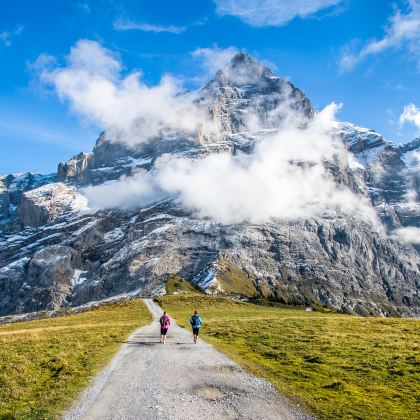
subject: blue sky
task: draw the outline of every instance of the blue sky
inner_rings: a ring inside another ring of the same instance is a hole
[[[88,0],[84,1],[14,0],[0,5],[0,118],[0,174],[29,171],[50,172],[55,170],[58,162],[64,161],[81,151],[90,151],[101,129],[100,124],[70,104],[69,100],[53,86],[41,82],[40,74],[47,65],[63,69],[67,64],[65,58],[79,40],[92,40],[112,54],[121,65],[121,73],[125,75],[141,70],[143,83],[150,86],[156,85],[165,74],[174,75],[186,88],[197,88],[208,78],[218,63],[234,50],[244,50],[270,65],[276,74],[286,76],[310,98],[316,108],[320,109],[334,101],[344,105],[337,118],[377,130],[390,140],[406,142],[420,133],[420,0],[297,0],[293,2],[278,0],[192,0],[188,1]]]

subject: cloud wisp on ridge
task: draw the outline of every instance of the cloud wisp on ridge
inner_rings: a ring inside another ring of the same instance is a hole
[[[404,243],[407,243],[420,245],[420,227],[410,226],[408,227],[404,227],[394,230],[391,236],[392,238]]]
[[[226,48],[221,48],[217,46],[213,46],[212,48],[196,48],[192,53],[193,58],[200,62],[204,70],[203,74],[199,77],[201,81],[207,81],[211,77],[213,77],[216,72],[227,64],[230,60],[239,50],[235,47],[231,46]]]

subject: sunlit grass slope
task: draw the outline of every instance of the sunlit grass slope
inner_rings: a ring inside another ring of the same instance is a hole
[[[304,403],[308,409],[323,419],[415,419],[419,412],[419,368],[420,364],[419,343],[420,321],[411,319],[365,318],[331,313],[309,312],[299,309],[257,306],[225,299],[200,295],[164,296],[156,300],[182,325],[188,327],[188,319],[194,309],[198,309],[205,323],[202,329],[204,337],[222,351],[254,373],[270,380],[283,393]]]
[[[176,275],[171,274],[168,279],[166,283],[166,293],[170,295],[177,294],[196,293],[200,293],[199,289],[197,289],[194,285],[187,281]]]
[[[151,321],[150,314],[142,301],[128,301],[124,302],[109,304],[87,312],[60,317],[13,324],[0,325],[0,419],[47,419],[57,417],[87,384],[92,376],[106,365],[121,345],[121,343],[134,329]]]

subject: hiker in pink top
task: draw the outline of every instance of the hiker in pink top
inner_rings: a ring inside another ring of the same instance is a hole
[[[170,319],[168,315],[164,312],[162,317],[161,317],[159,323],[160,321],[161,334],[160,343],[165,344],[167,331],[170,325]]]

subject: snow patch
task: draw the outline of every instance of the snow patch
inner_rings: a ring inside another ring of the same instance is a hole
[[[70,282],[73,287],[81,284],[87,280],[87,278],[83,277],[82,278],[82,274],[87,273],[87,271],[83,271],[79,269],[75,269],[74,272],[73,276],[71,277]]]
[[[163,219],[171,219],[174,217],[167,214],[158,214],[158,215],[151,217],[142,221],[143,223],[147,223],[151,221]]]
[[[65,211],[76,212],[80,212],[87,209],[87,200],[85,197],[78,193],[76,187],[71,187],[63,183],[51,183],[31,190],[24,193],[24,197],[35,205],[46,209],[50,212],[54,212],[60,214],[64,213]]]
[[[28,257],[24,257],[20,259],[9,264],[5,266],[0,269],[0,272],[4,273],[11,270],[21,269],[22,268],[29,262],[30,258]]]
[[[104,241],[107,243],[110,243],[121,239],[124,235],[124,233],[121,228],[117,228],[113,230],[106,233],[105,233],[104,237]]]
[[[79,236],[87,230],[96,225],[99,221],[100,220],[92,220],[87,223],[72,234],[73,237]]]
[[[43,185],[53,182],[55,179],[56,174],[48,174],[32,173],[28,172],[26,173],[21,173],[11,174],[14,178],[9,187],[9,191],[13,192],[17,192],[26,190],[31,189],[35,189]]]
[[[171,224],[166,224],[151,231],[149,234],[159,234],[164,232],[174,226]]]
[[[211,266],[201,272],[196,276],[194,278],[192,282],[197,285],[197,286],[203,290],[205,290],[209,288],[216,280],[217,269],[213,266]]]
[[[372,163],[373,165],[375,161],[377,161],[380,156],[387,146],[388,145],[385,145],[381,146],[366,150],[363,151],[357,155],[357,159],[361,165],[368,166],[372,166]]]
[[[348,148],[354,153],[358,163],[364,167],[371,166],[380,156],[385,149],[390,146],[395,146],[395,144],[386,140],[378,133],[374,130],[362,127],[346,122],[338,122],[336,125],[339,131],[343,137]],[[349,162],[350,167],[357,164],[353,162]]]
[[[147,164],[151,163],[153,159],[148,157],[149,158],[141,158],[125,157],[127,158],[122,158],[116,161],[114,166],[108,166],[93,168],[91,172],[101,172],[105,173],[110,172],[110,173],[119,171],[122,168],[127,168],[140,167]]]

